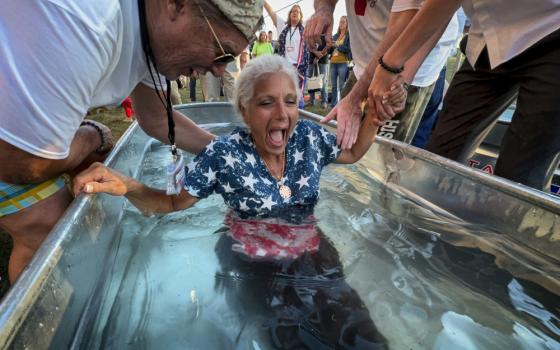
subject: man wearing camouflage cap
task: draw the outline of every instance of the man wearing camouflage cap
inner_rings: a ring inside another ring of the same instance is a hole
[[[82,121],[88,110],[99,106],[118,105],[128,96],[132,97],[139,124],[150,135],[166,143],[168,131],[166,109],[155,89],[165,90],[158,72],[170,81],[182,74],[187,75],[209,71],[218,76],[222,74],[230,58],[241,53],[261,22],[263,0],[146,0],[98,0],[94,1],[48,0],[25,1],[5,0],[0,3],[0,89],[0,165],[0,226],[12,236],[14,244],[9,267],[10,280],[14,282],[72,199],[60,176],[90,161],[110,148],[110,132],[102,125]],[[178,112],[174,112],[177,147],[197,154],[213,137]]]

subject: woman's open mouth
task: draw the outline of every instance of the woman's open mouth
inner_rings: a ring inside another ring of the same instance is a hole
[[[271,148],[277,148],[284,147],[286,140],[287,133],[287,129],[271,129],[268,133],[267,135],[266,142]]]

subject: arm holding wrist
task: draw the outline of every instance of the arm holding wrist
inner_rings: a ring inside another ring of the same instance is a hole
[[[352,90],[353,93],[355,89],[356,98],[359,98],[360,101],[368,97],[368,89],[373,78],[376,69],[378,65],[379,58],[391,47],[391,45],[405,29],[417,12],[417,10],[406,10],[408,11],[395,12],[391,13],[387,29],[383,38],[377,47],[366,69]],[[386,57],[384,55],[384,61],[388,64]]]

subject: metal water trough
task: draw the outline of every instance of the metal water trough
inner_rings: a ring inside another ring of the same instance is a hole
[[[80,195],[71,205],[64,216],[52,231],[27,268],[0,304],[0,348],[29,349],[56,349],[79,348],[83,336],[94,322],[91,311],[99,308],[101,288],[113,261],[120,234],[118,228],[123,212],[124,199],[105,195],[91,196]],[[489,230],[513,236],[521,245],[531,246],[537,254],[560,262],[560,200],[556,197],[467,167],[396,141],[378,138],[362,162],[369,168],[372,178],[382,183],[387,191],[395,191],[421,203],[427,203],[450,218],[484,226]],[[110,166],[130,176],[137,174],[151,139],[135,123],[124,135],[106,162]],[[229,103],[201,103],[177,107],[199,124],[239,121]],[[319,116],[301,110],[300,117],[318,121]]]

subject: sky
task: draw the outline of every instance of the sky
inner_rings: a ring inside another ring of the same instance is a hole
[[[305,22],[314,12],[313,5],[314,0],[268,0],[271,5],[280,17],[285,19],[286,21],[288,13],[292,6],[296,3],[302,8],[303,15],[305,16],[303,18]],[[334,16],[334,29],[335,31],[340,17],[346,14],[345,4],[344,6],[345,1],[338,1],[335,11]],[[276,31],[268,14],[264,11],[263,15],[265,19],[265,31],[272,30],[274,33],[274,37],[276,40],[277,36]]]

